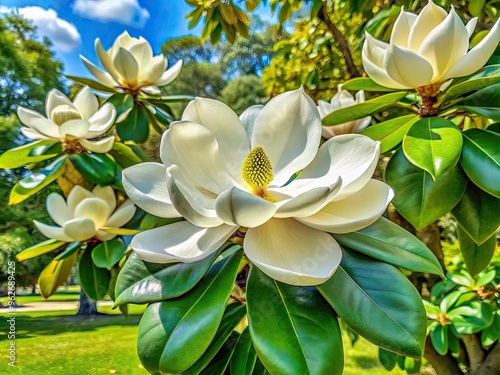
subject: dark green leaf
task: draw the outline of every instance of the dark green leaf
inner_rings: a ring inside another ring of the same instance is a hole
[[[444,277],[443,271],[437,259],[434,255],[423,243],[410,233],[401,227],[387,219],[381,217],[373,224],[359,231],[343,234],[335,234],[334,237],[341,244],[365,254],[371,257],[399,267],[418,272],[426,272],[436,274]]]
[[[398,145],[406,134],[412,125],[419,119],[418,115],[407,115],[388,120],[364,129],[361,133],[377,141],[381,142],[380,148],[381,154],[389,151]]]
[[[461,198],[466,188],[467,180],[459,165],[446,171],[434,182],[429,174],[423,170],[411,164],[406,158],[401,148],[394,155],[388,163],[385,173],[385,179],[395,192],[395,196],[393,203],[402,216],[418,229],[425,227],[450,211],[458,202]]]
[[[462,148],[462,135],[459,129],[449,120],[437,117],[427,117],[421,119],[411,126],[403,140],[402,147],[407,158],[412,164],[426,171],[432,176],[434,180],[447,170],[455,166],[459,159]]]
[[[387,371],[390,371],[395,367],[398,355],[398,354],[388,351],[382,348],[379,348],[379,352],[378,353],[380,362]]]
[[[500,108],[500,83],[498,83],[484,88],[462,99],[457,103],[462,106],[482,107],[495,108]]]
[[[235,332],[233,332],[216,355],[215,357],[210,363],[199,375],[218,375],[227,374],[226,370],[229,364],[230,359],[235,348],[236,343],[239,335]]]
[[[249,327],[253,343],[261,361],[271,374],[323,374],[328,375],[341,374],[343,367],[343,352],[341,335],[338,323],[334,312],[314,287],[301,287],[293,286],[276,281],[267,276],[255,266],[252,266],[247,284],[247,303]]]
[[[448,351],[448,330],[447,326],[442,326],[444,325],[439,324],[430,334],[431,341],[436,351],[441,355],[446,355]]]
[[[54,250],[60,247],[67,242],[62,241],[58,241],[54,239],[50,239],[34,245],[24,250],[16,255],[17,260],[21,262],[22,261],[37,257],[41,255]]]
[[[349,80],[342,84],[342,89],[347,90],[354,91],[363,90],[367,91],[384,92],[392,92],[397,90],[389,88],[376,84],[371,78],[365,77],[360,77]]]
[[[116,164],[110,157],[105,154],[96,154],[98,153],[86,154],[83,153],[72,156],[71,160],[76,169],[78,170],[85,179],[95,184],[102,186],[106,186],[111,184],[114,182],[116,173]]]
[[[82,245],[81,242],[71,242],[64,250],[64,251],[59,254],[55,259],[56,260],[61,260],[67,258],[71,256],[79,251]]]
[[[109,153],[113,156],[118,164],[124,168],[130,167],[130,166],[146,161],[142,156],[135,153],[133,148],[126,144],[115,142],[112,149]]]
[[[492,307],[489,302],[477,301],[471,301],[460,305],[455,308],[448,313],[448,317],[459,334],[471,334],[479,332],[488,327],[493,321],[493,312]]]
[[[150,373],[179,373],[186,370],[196,362],[208,348],[217,331],[236,277],[242,255],[241,251],[228,258],[215,263],[197,285],[197,286],[181,297],[174,299],[150,304],[143,315],[139,325],[138,340],[138,354],[143,365]]]
[[[459,223],[457,227],[457,233],[461,251],[466,265],[471,274],[472,275],[476,275],[487,267],[494,255],[497,241],[496,240],[496,231],[486,240],[479,246],[462,228]]]
[[[82,255],[79,262],[78,271],[81,286],[87,296],[95,302],[104,298],[108,291],[111,278],[111,274],[109,270],[97,267],[94,263],[91,256],[91,252],[88,248]]]
[[[356,332],[376,345],[393,352],[408,356],[418,357],[422,355],[426,332],[426,314],[419,293],[406,277],[396,268],[386,263],[377,261],[358,253],[343,249],[343,255],[341,264],[332,277],[325,283],[318,286],[319,290],[345,322]]]
[[[240,335],[236,344],[235,349],[232,356],[230,364],[230,373],[233,375],[252,375],[253,371],[255,367],[257,358],[257,354],[251,340],[249,328],[247,327]]]
[[[38,150],[45,151],[58,142],[55,140],[40,140],[15,148],[6,151],[0,155],[0,168],[10,168],[8,169],[18,168],[26,164],[35,163],[56,157],[60,153],[51,153],[45,154],[42,152],[38,152]]]
[[[112,88],[105,86],[100,83],[87,78],[66,75],[65,77],[83,86],[89,86],[89,87],[98,91],[109,93],[116,93],[116,90]]]
[[[492,131],[477,129],[469,129],[463,133],[464,141],[462,155],[460,162],[464,170],[470,179],[480,188],[495,197],[500,198],[500,147],[497,146],[500,144],[500,134]]]
[[[132,96],[128,94],[122,93],[116,93],[107,99],[106,102],[112,104],[116,109],[117,114],[116,115],[116,122],[124,121],[123,120],[134,106],[134,101]]]
[[[495,313],[492,324],[482,331],[481,339],[483,346],[488,346],[492,345],[495,341],[500,340],[500,315]]]
[[[130,140],[134,141],[138,143],[143,143],[148,139],[149,135],[149,121],[147,111],[148,111],[144,106],[136,105],[129,113],[126,118],[122,121],[116,124],[117,132],[122,141],[126,141]]]
[[[95,265],[100,268],[105,268],[109,270],[122,258],[125,253],[127,247],[122,241],[114,239],[114,240],[105,241],[96,246],[92,251],[92,258]]]

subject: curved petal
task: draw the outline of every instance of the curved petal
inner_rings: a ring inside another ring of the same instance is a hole
[[[413,51],[417,52],[421,44],[428,34],[446,18],[447,12],[442,8],[438,6],[431,0],[422,10],[415,20],[410,31],[408,43],[408,48]]]
[[[408,47],[408,41],[411,28],[417,18],[417,15],[413,13],[404,11],[403,6],[399,15],[395,22],[391,33],[390,40],[390,44],[394,44],[406,48]]]
[[[111,213],[110,208],[106,202],[100,198],[94,197],[85,199],[76,206],[74,213],[74,218],[87,218],[92,220],[95,224],[95,228],[97,229],[105,226],[107,220]]]
[[[251,142],[251,147],[262,146],[272,164],[274,176],[273,185],[281,186],[285,184],[293,174],[307,166],[315,156],[321,137],[321,118],[314,102],[302,89],[283,93],[274,98],[262,109],[255,122]]]
[[[157,86],[149,85],[151,86],[146,86],[141,88],[141,91],[149,95],[154,95],[152,96],[161,95],[161,91]]]
[[[17,110],[17,114],[19,118],[19,119],[24,125],[29,126],[32,119],[44,119],[46,118],[39,113],[35,111],[25,108],[21,106],[18,106]]]
[[[409,87],[414,88],[427,85],[431,82],[433,75],[433,66],[424,58],[417,53],[405,48],[404,48],[393,45],[390,45],[385,56],[384,65],[387,73],[390,78]]]
[[[92,193],[92,195],[105,201],[109,208],[109,212],[113,212],[115,210],[116,206],[116,199],[114,191],[112,187],[111,186],[107,186],[103,187],[97,185],[93,188]]]
[[[90,125],[89,130],[86,138],[93,138],[101,135],[110,129],[114,122],[116,117],[116,110],[114,106],[110,103],[106,103],[89,119]]]
[[[59,126],[50,120],[43,118],[34,118],[30,120],[30,127],[35,131],[50,138],[60,139],[61,137],[59,130]]]
[[[116,70],[126,83],[130,85],[135,85],[138,80],[139,71],[139,67],[137,62],[130,52],[123,48],[119,48],[117,53],[113,60],[113,63]]]
[[[214,135],[204,126],[194,122],[182,121],[172,123],[169,129],[164,133],[161,144],[162,159],[166,165],[175,164],[180,168],[183,174],[190,182],[195,187],[207,190],[215,194],[217,194],[231,187],[233,183],[224,166],[222,158],[227,159],[228,155],[221,155],[221,151],[218,143]]]
[[[246,109],[239,117],[239,118],[245,129],[248,138],[250,141],[255,122],[258,116],[264,107],[263,105],[255,105]]]
[[[308,227],[293,219],[273,219],[256,228],[252,228],[247,231],[244,241],[245,254],[252,263],[273,279],[292,285],[309,286],[321,284],[330,278],[340,264],[342,253],[339,245],[329,234]]]
[[[321,118],[323,119],[325,117],[329,114],[334,110],[329,102],[322,100],[318,100],[318,103],[317,108]],[[333,97],[332,100],[333,102]]]
[[[66,221],[70,221],[73,217],[72,212],[70,212],[65,200],[62,196],[56,193],[52,193],[48,195],[46,202],[47,211],[55,223],[62,227]]]
[[[464,56],[443,76],[441,80],[444,81],[451,78],[465,76],[473,73],[481,68],[487,61],[494,52],[500,41],[500,19],[499,19],[485,38],[473,48]]]
[[[200,228],[186,221],[182,221],[161,227],[142,232],[136,235],[131,242],[131,246],[141,259],[151,262],[160,263],[169,263],[178,262],[191,263],[203,259],[215,251],[236,231],[237,227],[225,225],[212,228]]]
[[[85,86],[77,93],[73,101],[74,105],[84,120],[89,120],[97,111],[99,107],[99,103],[97,97],[92,93],[91,89],[87,86]]]
[[[147,212],[156,216],[167,218],[172,218],[181,217],[172,204],[168,194],[166,169],[161,163],[149,163],[141,163],[125,169],[122,173],[122,181],[124,189],[131,200],[139,207]]]
[[[173,165],[168,170],[170,177],[168,180],[168,189],[170,198],[174,207],[182,216],[193,224],[200,227],[215,227],[224,223],[219,217],[218,219],[215,209],[215,198],[207,196],[197,189],[191,186],[177,166]]]
[[[89,218],[75,218],[65,223],[63,228],[64,234],[71,238],[71,241],[83,241],[87,240],[91,238],[95,235],[96,230],[94,221]]]
[[[151,84],[155,84],[161,78],[163,73],[164,73],[167,66],[167,61],[163,55],[160,55],[153,57],[148,65],[140,67],[140,72],[139,81],[144,82],[148,82]]]
[[[85,138],[89,130],[90,124],[88,120],[70,120],[59,126],[59,130],[60,136],[65,137],[69,137],[78,139],[81,138]]]
[[[87,150],[96,153],[104,153],[109,152],[112,148],[115,140],[115,136],[110,136],[94,141],[83,139],[79,139],[79,141],[78,141],[81,145],[83,147]]]
[[[120,80],[120,76],[115,68],[114,64],[109,54],[103,48],[99,38],[98,37],[95,41],[95,49],[99,60],[104,68],[111,76],[118,84]]]
[[[117,83],[114,78],[107,72],[105,72],[100,69],[92,63],[82,55],[80,55],[80,58],[86,67],[87,69],[98,81],[106,86],[110,87],[114,87],[118,85],[118,81]]]
[[[69,211],[72,217],[74,217],[74,214],[76,206],[82,201],[87,198],[92,198],[93,194],[88,190],[79,185],[77,185],[72,188],[67,198],[67,203]]]
[[[364,187],[357,192],[339,201],[331,202],[313,216],[296,219],[305,224],[316,229],[334,233],[347,233],[356,231],[366,227],[373,223],[383,214],[394,195],[392,189],[386,184],[377,180],[370,180]]]
[[[153,51],[150,44],[144,38],[140,37],[138,41],[132,44],[127,48],[129,52],[133,55],[137,62],[139,67],[139,70],[142,71],[150,64],[153,58]],[[166,69],[164,68],[160,73],[160,75]]]
[[[159,80],[155,82],[155,84],[161,87],[166,85],[170,83],[177,78],[181,71],[182,65],[183,64],[182,60],[179,60],[170,68],[164,72]]]
[[[225,104],[216,100],[204,98],[197,98],[188,104],[182,116],[182,121],[190,121],[201,125],[210,131],[216,139],[226,169],[233,179],[242,184],[241,170],[243,162],[250,151],[250,144],[244,127],[236,113]]]
[[[275,204],[240,189],[234,187],[219,195],[216,200],[215,207],[218,216],[227,224],[247,227],[251,228],[261,225],[270,219],[276,213],[277,207]]]
[[[95,237],[102,242],[108,241],[116,237],[118,235],[114,234],[105,232],[101,230],[97,230],[95,234]]]
[[[124,31],[123,33],[118,36],[113,45],[113,48],[119,47],[126,48],[130,47],[130,46],[139,41],[139,39],[131,37],[128,32],[129,31]]]
[[[27,137],[36,140],[53,139],[51,138],[41,134],[29,127],[22,126],[20,129],[20,131]]]
[[[64,233],[63,228],[48,225],[34,220],[33,222],[37,228],[45,237],[58,240],[60,241],[71,242],[74,240],[68,236]]]
[[[136,207],[131,200],[127,200],[110,216],[105,225],[108,227],[120,228],[131,220],[134,215],[136,211]]]
[[[470,39],[476,27],[478,21],[478,17],[473,17],[475,18],[470,19],[468,23],[466,24],[466,28]]]
[[[57,89],[52,89],[48,94],[46,98],[45,109],[46,107],[46,114],[47,118],[51,118],[52,112],[57,106],[62,105],[66,105],[74,109],[76,109],[72,101],[65,95]]]

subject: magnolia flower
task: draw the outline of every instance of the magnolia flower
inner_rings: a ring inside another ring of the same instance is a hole
[[[167,60],[163,54],[153,56],[153,52],[151,46],[143,37],[137,38],[132,38],[125,30],[115,41],[112,47],[106,52],[102,46],[98,37],[95,42],[95,48],[99,59],[106,72],[98,68],[91,62],[81,55],[80,57],[90,72],[101,83],[106,86],[136,93],[142,90],[143,92],[156,95],[161,93],[158,87],[164,86],[170,83],[179,75],[182,65],[182,61],[177,62],[173,67],[167,70]]]
[[[361,135],[351,134],[331,138],[318,149],[321,137],[321,120],[314,102],[300,89],[274,97],[264,108],[252,107],[239,117],[226,105],[216,100],[197,98],[188,105],[180,121],[173,123],[163,135],[160,152],[163,163],[144,163],[127,168],[123,173],[123,185],[128,195],[137,205],[153,215],[169,218],[183,216],[186,220],[140,233],[134,237],[131,246],[143,260],[160,263],[179,262],[194,262],[204,258],[215,251],[241,227],[246,233],[243,244],[246,256],[257,267],[274,279],[294,285],[317,285],[329,279],[341,261],[341,249],[333,237],[325,232],[340,233],[352,232],[368,226],[379,218],[393,196],[392,190],[383,182],[370,179],[379,158],[379,143]]]
[[[76,146],[75,142],[87,150],[98,153],[105,153],[112,149],[114,141],[114,136],[109,136],[96,140],[90,140],[102,135],[109,130],[115,121],[116,110],[112,104],[107,103],[100,107],[97,97],[91,92],[90,88],[86,86],[78,92],[73,101],[56,89],[50,91],[46,99],[46,117],[32,110],[19,106],[17,112],[20,120],[25,126],[20,128],[24,135],[35,140],[46,139],[56,139],[72,147]]]
[[[318,110],[322,119],[324,118],[332,112],[339,109],[348,107],[365,101],[365,96],[363,90],[357,92],[355,97],[348,91],[341,88],[342,85],[338,85],[338,92],[334,95],[329,103],[320,99],[318,102]],[[333,126],[323,126],[322,131],[322,136],[328,139],[334,136],[344,134],[355,133],[367,127],[371,121],[371,115],[363,118],[356,120]]]
[[[47,197],[46,208],[52,220],[60,226],[52,226],[34,220],[34,222],[39,231],[46,237],[66,242],[81,241],[89,240],[94,237],[101,241],[108,241],[117,235],[111,233],[107,233],[100,229],[104,227],[108,227],[119,228],[128,222],[135,215],[136,208],[132,201],[126,200],[119,208],[115,210],[117,204],[114,192],[110,186],[102,187],[96,186],[91,192],[81,186],[77,185],[73,187],[65,202],[63,197],[56,193],[52,193]]]
[[[363,47],[362,56],[363,65],[366,72],[376,83],[391,88],[400,89],[417,88],[433,84],[441,84],[452,78],[465,76],[473,73],[483,66],[494,51],[500,40],[500,19],[496,22],[492,29],[484,39],[469,51],[469,39],[475,28],[478,18],[473,18],[465,26],[453,7],[449,14],[430,0],[418,16],[410,12],[402,10],[394,25],[390,39],[389,44],[374,38],[366,32],[366,41]]]

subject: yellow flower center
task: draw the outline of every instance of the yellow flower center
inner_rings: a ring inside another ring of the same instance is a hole
[[[61,125],[68,121],[78,119],[83,119],[79,112],[70,106],[65,104],[59,105],[55,107],[51,114],[52,121],[58,125]]]
[[[242,178],[252,190],[252,193],[262,198],[271,201],[275,200],[268,194],[267,189],[268,186],[272,181],[274,177],[271,162],[261,146],[257,146],[251,150],[244,162],[242,168]]]

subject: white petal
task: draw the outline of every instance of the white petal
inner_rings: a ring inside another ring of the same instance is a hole
[[[82,147],[89,151],[96,153],[105,153],[109,152],[112,148],[114,144],[115,138],[114,136],[110,136],[95,141],[83,139],[79,139],[78,142],[80,143]]]
[[[177,78],[181,71],[182,65],[183,64],[182,60],[179,60],[170,68],[163,73],[161,77],[155,84],[161,87],[166,85],[170,83]]]
[[[87,218],[75,218],[65,223],[63,228],[64,234],[68,236],[73,241],[83,241],[87,240],[91,238],[95,235],[96,230],[94,220]]]
[[[73,239],[69,237],[64,233],[63,228],[48,225],[34,220],[33,222],[37,228],[45,237],[58,240],[61,241],[69,242],[73,241]]]
[[[207,196],[197,189],[190,185],[178,167],[174,165],[168,168],[168,174],[170,175],[168,179],[168,188],[169,196],[175,209],[187,220],[193,224],[200,227],[215,227],[224,223],[219,217],[218,219],[215,209],[215,198]]]
[[[156,216],[170,218],[180,217],[179,213],[174,208],[168,194],[166,169],[161,163],[141,163],[125,169],[122,173],[122,181],[124,189],[131,200],[138,206],[147,212]]]
[[[427,85],[431,82],[433,75],[433,66],[424,58],[417,53],[405,48],[399,47],[395,45],[391,45],[388,49],[386,54],[384,63],[386,71],[390,78],[409,87],[414,88]]]
[[[347,233],[356,231],[366,227],[373,223],[383,214],[393,197],[393,190],[386,184],[376,180],[370,180],[364,187],[357,192],[339,201],[335,201],[328,204],[316,214],[309,217],[296,219],[311,227],[333,233]]]
[[[261,225],[270,219],[276,213],[277,207],[275,204],[240,189],[235,187],[222,193],[217,198],[215,206],[217,214],[226,224],[248,227],[255,227]]]
[[[73,218],[72,212],[70,212],[66,203],[66,202],[62,196],[56,193],[52,193],[47,197],[46,204],[47,210],[50,216],[56,224],[62,227],[66,221],[68,221]]]
[[[242,184],[241,169],[243,162],[250,151],[250,144],[244,127],[236,113],[225,104],[217,100],[202,98],[197,98],[188,104],[182,116],[182,121],[191,121],[195,123],[200,124],[209,130],[213,135],[217,141],[224,164],[226,169],[233,179]]]
[[[203,259],[211,254],[215,251],[236,231],[237,227],[222,225],[218,227],[210,228],[200,228],[186,221],[183,221],[142,232],[136,235],[130,244],[142,260],[158,263],[169,263],[178,262],[191,263]]]
[[[33,119],[42,119],[46,118],[39,113],[35,111],[25,108],[21,106],[18,106],[17,111],[18,116],[21,122],[22,123],[27,126],[30,126],[30,121]]]
[[[80,55],[80,57],[86,67],[89,71],[99,82],[108,87],[114,87],[118,85],[118,81],[117,83],[114,78],[107,72],[102,71],[102,70],[97,67],[87,59],[84,56]]]
[[[28,127],[24,127],[24,126],[20,128],[20,131],[27,137],[35,140],[52,139],[51,137],[48,137],[39,133],[36,131]]]
[[[478,19],[479,18],[475,17],[470,20],[469,21],[466,25],[467,33],[468,31],[469,38],[471,37],[474,31],[478,21]]]
[[[499,19],[485,38],[473,48],[464,56],[442,77],[442,81],[452,78],[465,76],[473,73],[481,68],[487,61],[494,52],[500,41],[500,19]]]
[[[345,90],[339,90],[337,94],[340,106],[340,108],[345,108],[353,105],[356,104],[355,98],[354,97],[349,91]]]
[[[153,58],[153,52],[151,46],[145,39],[141,37],[138,42],[133,43],[127,49],[134,57],[139,65],[140,71],[144,71],[146,66],[150,64]],[[160,74],[165,70],[165,67]]]
[[[152,95],[161,95],[161,90],[156,86],[155,86],[149,85],[151,86],[146,86],[141,88],[141,91],[147,94]]]
[[[86,138],[93,138],[101,135],[110,129],[114,122],[116,117],[116,110],[114,106],[110,103],[105,103],[89,120],[90,124],[89,131]]]
[[[134,215],[136,211],[136,207],[131,200],[127,200],[111,215],[106,223],[106,227],[110,227],[119,228],[126,224],[127,222],[131,220]]]
[[[446,18],[447,12],[442,8],[433,3],[431,0],[422,10],[414,22],[410,31],[408,44],[408,48],[416,52],[419,48],[421,44],[428,34]]]
[[[100,198],[94,197],[85,199],[81,202],[75,207],[74,216],[76,218],[87,218],[92,220],[95,224],[95,228],[97,229],[105,226],[107,220],[111,213],[110,208],[106,202]]]
[[[131,37],[128,32],[129,31],[124,31],[123,33],[118,36],[113,45],[113,47],[118,47],[127,48],[139,41],[139,39]]]
[[[115,194],[113,188],[109,186],[101,187],[97,185],[96,185],[92,191],[92,195],[105,201],[109,208],[109,212],[113,212],[115,210],[116,206],[116,199]]]
[[[59,139],[61,138],[59,131],[59,126],[50,120],[43,118],[34,118],[30,120],[30,127],[35,131],[50,138]]]
[[[162,76],[165,71],[167,65],[167,61],[163,55],[158,55],[151,59],[150,63],[146,66],[141,67],[139,80],[143,82],[148,82],[151,84],[155,84]]]
[[[455,65],[458,60],[466,54],[469,44],[469,40],[468,32],[460,18],[452,7],[451,11],[444,21],[434,28],[423,41],[418,51],[419,55],[423,56],[432,66],[434,73],[432,79],[433,82],[437,82],[445,72]]]
[[[67,105],[72,108],[76,109],[72,101],[65,95],[56,89],[52,89],[48,94],[46,98],[46,102],[45,104],[46,110],[46,114],[47,118],[51,118],[52,111],[59,105]]]
[[[322,119],[332,112],[334,110],[329,102],[327,102],[323,100],[319,100],[318,103],[317,109],[320,114],[320,116]],[[333,102],[333,97],[332,100]]]
[[[250,140],[255,122],[259,114],[262,110],[265,107],[262,105],[255,105],[246,109],[239,117],[240,120],[244,127],[247,134],[248,139]]]
[[[118,73],[110,56],[104,49],[102,46],[99,38],[98,37],[95,41],[95,47],[98,58],[100,61],[105,70],[109,73],[116,82],[119,83],[120,79],[120,75]]]
[[[298,222],[294,219],[272,219],[261,226],[249,229],[246,234],[244,241],[245,254],[252,263],[273,279],[292,285],[309,286],[321,284],[331,277],[340,263],[342,255],[341,249],[335,240],[327,233],[310,228]]]
[[[81,138],[85,138],[89,130],[90,124],[88,120],[70,120],[59,126],[59,130],[60,136],[65,137],[70,137],[78,139]]]
[[[197,188],[202,188],[211,192],[217,194],[231,187],[233,183],[224,166],[222,158],[226,159],[228,155],[222,154],[217,141],[213,134],[204,126],[194,122],[182,121],[172,123],[169,129],[164,133],[160,147],[162,155],[162,159],[166,165],[173,164],[177,165],[181,170],[184,176]]]
[[[72,188],[67,198],[67,203],[69,211],[73,218],[75,210],[75,209],[78,204],[84,199],[93,197],[93,194],[88,190],[79,185],[77,185]]]
[[[407,48],[408,46],[409,33],[413,24],[417,18],[417,15],[413,13],[404,11],[402,6],[400,14],[396,20],[393,27],[391,34],[390,40],[390,44],[394,44],[403,47]]]
[[[98,111],[99,103],[97,97],[92,93],[91,89],[87,86],[85,86],[77,93],[74,99],[74,105],[84,120],[88,120]]]
[[[313,101],[302,89],[283,93],[272,99],[261,111],[255,122],[251,143],[252,148],[262,146],[272,164],[274,176],[273,185],[283,186],[294,173],[302,169],[309,164],[316,154],[321,137],[321,119],[318,111]]]
[[[114,234],[105,232],[101,230],[97,230],[94,236],[102,242],[108,241],[116,237],[118,235]]]
[[[113,63],[117,72],[118,72],[125,82],[131,85],[135,85],[138,79],[139,69],[137,62],[133,56],[124,48],[120,48],[116,54],[115,58],[113,59]]]

